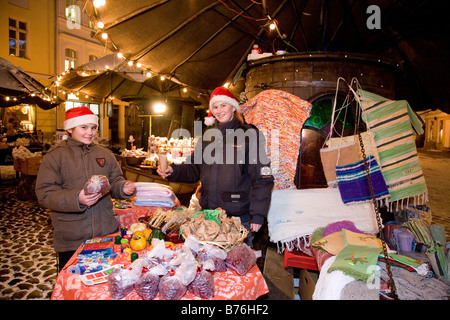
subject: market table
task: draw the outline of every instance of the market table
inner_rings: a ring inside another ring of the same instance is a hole
[[[260,270],[256,264],[245,275],[241,276],[235,272],[230,270],[223,272],[214,272],[215,294],[213,300],[253,300],[269,292],[268,287]],[[66,272],[69,267],[76,263],[76,255],[81,251],[82,247],[81,245],[63,269],[58,275],[56,281],[51,298],[51,300],[112,300],[108,287],[107,282],[90,286],[85,285],[80,279],[80,275]],[[114,264],[122,264],[126,266],[130,264],[130,261],[126,259],[119,253],[115,260]],[[130,294],[122,300],[140,300],[140,297],[134,289]],[[182,300],[200,300],[202,299],[187,291]],[[154,300],[160,300],[159,293]],[[107,236],[112,238],[119,233]]]

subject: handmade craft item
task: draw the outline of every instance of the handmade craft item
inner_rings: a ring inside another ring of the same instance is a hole
[[[372,183],[375,199],[379,201],[389,197],[389,193],[379,166],[374,156],[370,155],[367,160],[369,164],[369,172],[366,171],[364,160],[357,161],[357,162],[342,166],[336,166],[336,174],[342,201],[346,204],[364,201],[372,201],[372,196],[368,180],[368,174],[371,174]]]
[[[296,189],[294,182],[300,145],[300,136],[303,125],[309,116],[312,107],[311,103],[303,100],[298,97],[284,91],[276,90],[265,90],[257,95],[241,106],[246,122],[254,125],[265,134],[267,144],[266,146],[268,159],[271,159],[271,167],[274,178],[274,189]]]
[[[425,204],[428,200],[428,194],[425,180],[417,153],[415,142],[414,135],[423,133],[422,123],[420,119],[411,108],[407,101],[403,100],[397,101],[388,99],[378,95],[359,89],[356,92],[356,98],[359,99],[363,114],[367,124],[375,134],[375,140],[379,154],[381,171],[389,191],[390,197],[388,200],[392,211],[392,204],[403,205],[404,200],[408,201],[410,197],[414,197],[414,204]]]

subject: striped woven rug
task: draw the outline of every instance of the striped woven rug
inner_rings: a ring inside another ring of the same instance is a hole
[[[416,115],[406,100],[393,101],[383,97],[360,89],[356,92],[360,99],[362,110],[369,127],[375,134],[375,140],[379,155],[381,170],[390,194],[389,202],[390,206],[395,203],[402,206],[408,204],[410,198],[412,198],[415,204],[423,204],[428,201],[428,194],[425,180],[419,160],[415,143],[414,135],[423,133],[422,123],[420,118]]]

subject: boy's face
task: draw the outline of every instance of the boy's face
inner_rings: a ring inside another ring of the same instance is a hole
[[[72,138],[83,143],[87,145],[91,144],[93,142],[97,135],[97,125],[95,124],[87,124],[79,126],[78,126],[72,129],[68,129],[67,131],[71,134]]]

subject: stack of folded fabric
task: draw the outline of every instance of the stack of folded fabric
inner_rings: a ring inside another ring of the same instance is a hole
[[[150,183],[138,182],[140,183],[135,183],[136,187],[136,198],[134,202],[134,206],[142,206],[165,207],[172,207],[175,205],[176,197],[170,187],[165,185],[154,183]]]

